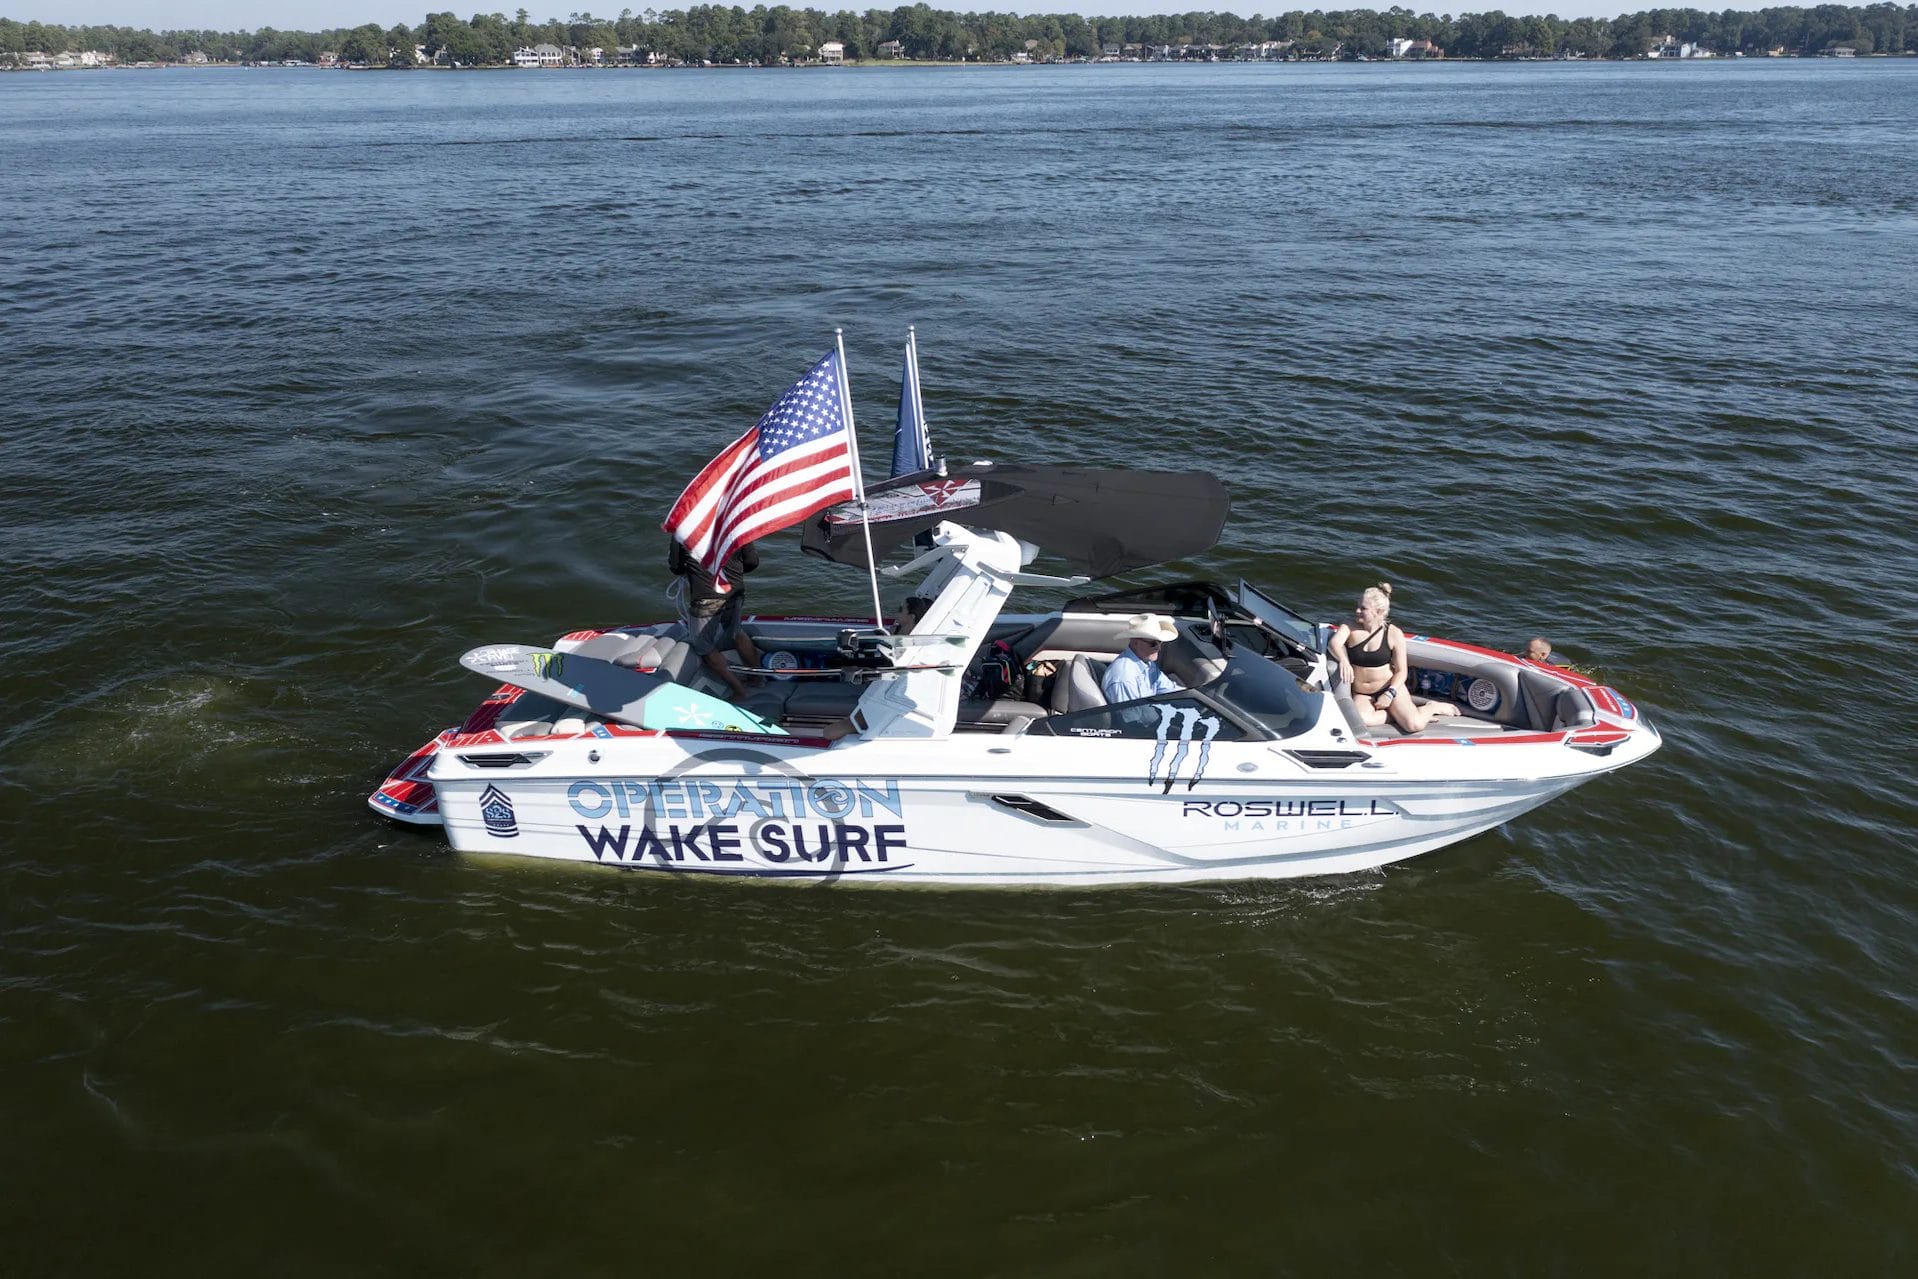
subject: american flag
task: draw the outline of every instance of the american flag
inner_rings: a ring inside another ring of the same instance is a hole
[[[778,399],[753,428],[728,447],[696,476],[676,502],[663,526],[724,586],[720,568],[738,547],[803,520],[830,505],[855,496],[849,423],[842,406],[842,369],[837,351],[828,353]]]

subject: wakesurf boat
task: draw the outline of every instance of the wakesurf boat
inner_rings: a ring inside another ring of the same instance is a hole
[[[870,553],[909,560],[884,570],[928,604],[907,630],[849,617],[747,617],[742,624],[766,657],[758,686],[736,705],[687,645],[682,621],[573,632],[546,649],[503,643],[472,649],[461,664],[499,685],[468,717],[418,748],[368,800],[375,811],[401,822],[441,826],[454,850],[588,862],[659,873],[944,885],[1096,885],[1281,878],[1353,872],[1407,859],[1477,835],[1658,749],[1660,736],[1624,696],[1570,671],[1451,640],[1407,635],[1412,689],[1459,708],[1414,734],[1364,723],[1329,651],[1331,632],[1244,582],[1177,581],[1101,592],[1099,580],[1199,554],[1216,544],[1229,504],[1223,485],[1204,472],[981,464],[895,478],[803,525],[805,549],[831,562],[868,568]],[[1159,659],[1181,690],[1110,705],[1100,682],[1130,616],[1160,613],[1177,629]],[[1065,592],[1058,608],[1010,609],[1014,593]],[[1076,571],[1062,576],[1031,571],[1042,554]],[[1016,672],[1015,680],[981,680],[987,665]]]

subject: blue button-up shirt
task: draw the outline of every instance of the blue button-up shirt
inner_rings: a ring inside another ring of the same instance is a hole
[[[1102,680],[1102,689],[1109,703],[1127,702],[1183,689],[1183,685],[1165,674],[1157,661],[1145,661],[1128,647],[1108,665]]]

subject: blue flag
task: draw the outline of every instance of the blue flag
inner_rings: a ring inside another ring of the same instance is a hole
[[[914,330],[909,329],[901,382],[891,475],[896,476],[929,469],[931,464],[929,438],[921,400]]]

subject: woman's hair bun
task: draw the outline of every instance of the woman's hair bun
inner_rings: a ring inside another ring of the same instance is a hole
[[[1377,583],[1377,589],[1389,598],[1392,593],[1392,587],[1389,582],[1381,581]]]

